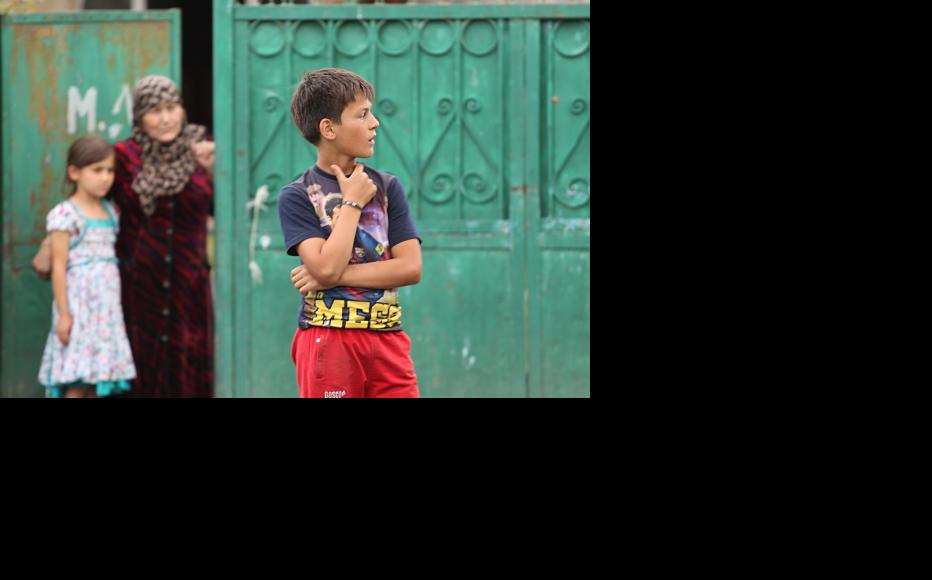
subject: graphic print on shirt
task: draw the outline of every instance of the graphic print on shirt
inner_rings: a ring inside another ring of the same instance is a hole
[[[397,289],[387,290],[345,287],[336,287],[331,289],[310,293],[305,298],[305,318],[314,326],[379,330],[391,330],[400,323],[401,308],[398,302]],[[362,210],[349,263],[359,264],[391,259],[388,240],[388,218],[387,195],[381,193]],[[342,192],[325,192],[319,184],[315,183],[307,187],[307,194],[325,232],[329,235],[338,222],[342,211],[360,211],[352,208],[347,209],[342,206],[343,196]]]

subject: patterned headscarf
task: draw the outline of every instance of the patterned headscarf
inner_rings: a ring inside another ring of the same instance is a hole
[[[170,143],[162,143],[150,137],[145,131],[142,124],[143,114],[167,101],[181,104],[181,98],[172,80],[162,76],[153,75],[141,79],[135,87],[133,108],[134,116],[133,137],[142,147],[142,168],[132,185],[134,191],[139,195],[141,206],[146,215],[152,216],[155,209],[155,198],[177,194],[182,191],[197,167],[191,148],[192,144],[203,140],[207,129],[200,125],[188,124],[185,116],[182,121],[182,130],[178,137]]]

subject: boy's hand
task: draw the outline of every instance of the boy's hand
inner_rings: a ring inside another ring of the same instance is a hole
[[[302,264],[291,271],[291,277],[294,287],[303,295],[307,295],[309,292],[328,289],[324,287],[307,271],[306,267]]]
[[[56,325],[56,334],[63,345],[67,346],[70,341],[70,335],[73,324],[73,319],[69,312],[60,316]]]
[[[337,177],[344,200],[357,202],[364,207],[371,201],[377,190],[375,184],[363,170],[364,166],[356,163],[356,167],[348,179],[337,165],[332,165],[331,169]]]

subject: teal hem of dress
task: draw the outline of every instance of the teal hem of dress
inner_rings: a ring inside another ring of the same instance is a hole
[[[105,397],[131,391],[131,384],[126,380],[120,380],[118,381],[104,381],[96,384],[96,393],[98,397]],[[69,384],[46,387],[47,391],[47,398],[64,398],[65,391],[69,388],[79,387],[83,387],[87,388],[93,386],[86,383],[79,381]]]

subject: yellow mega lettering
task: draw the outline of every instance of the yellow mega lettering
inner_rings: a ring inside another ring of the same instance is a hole
[[[370,303],[358,301],[348,301],[347,306],[349,313],[345,324],[345,328],[365,329],[369,327],[369,322],[367,318],[358,314],[360,310],[368,314],[370,307]]]
[[[327,326],[324,322],[330,321],[329,327],[340,328],[344,327],[342,318],[345,300],[334,300],[329,309],[323,300],[316,300],[316,315],[311,325],[320,326]]]
[[[400,323],[401,313],[401,307],[396,305],[391,305],[389,311],[388,320],[386,324],[387,327],[391,327],[396,325]]]
[[[389,309],[389,305],[384,303],[376,303],[372,305],[370,315],[370,329],[384,329],[386,326],[386,321],[388,317]]]

